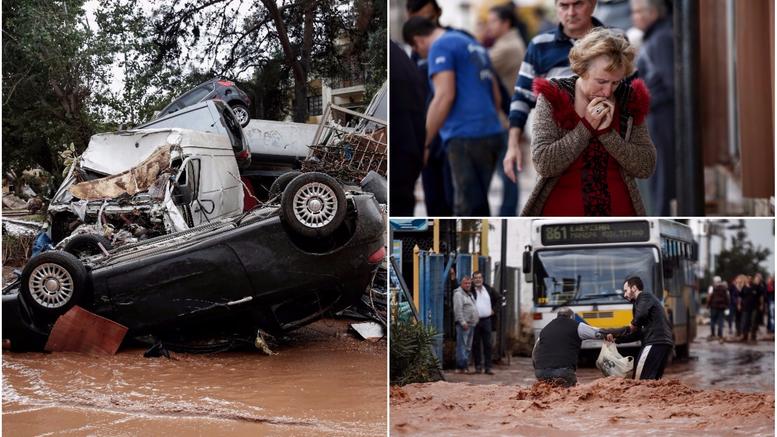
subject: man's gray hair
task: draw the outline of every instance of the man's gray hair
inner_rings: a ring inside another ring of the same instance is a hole
[[[571,308],[567,307],[563,307],[558,310],[557,314],[557,318],[565,318],[572,319],[574,316],[574,312]]]

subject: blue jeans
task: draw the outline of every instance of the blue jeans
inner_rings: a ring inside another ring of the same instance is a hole
[[[768,319],[767,328],[769,333],[774,333],[775,329],[774,320],[774,316],[775,304],[773,299],[769,299],[767,307],[768,307],[767,312],[768,310],[767,319]]]
[[[717,327],[718,337],[722,337],[723,335],[724,317],[725,309],[720,309],[710,308],[710,316],[711,336],[715,336],[716,329]]]
[[[503,134],[499,134],[478,138],[453,138],[448,141],[448,159],[451,171],[454,191],[454,216],[482,217],[490,215],[488,196],[489,187],[496,163],[503,147]]]
[[[472,348],[473,334],[474,334],[475,326],[468,326],[468,330],[464,330],[462,326],[458,323],[456,323],[456,364],[458,369],[467,369]]]
[[[576,385],[577,381],[575,371],[575,369],[569,368],[550,368],[548,369],[535,369],[535,375],[538,380],[559,384],[568,387]]]
[[[518,215],[519,191],[519,186],[517,182],[514,182],[507,177],[504,171],[504,167],[502,164],[507,151],[507,134],[504,134],[503,139],[505,145],[502,149],[502,151],[496,164],[497,173],[501,179],[503,184],[503,192],[502,201],[499,214],[500,217],[510,217]],[[517,166],[514,166],[515,175],[518,175]]]

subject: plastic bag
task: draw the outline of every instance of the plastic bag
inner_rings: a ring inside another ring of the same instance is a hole
[[[604,376],[616,376],[625,378],[630,377],[634,366],[634,358],[630,356],[624,357],[619,353],[615,344],[610,342],[604,341],[600,353],[596,362],[596,366],[603,372]]]

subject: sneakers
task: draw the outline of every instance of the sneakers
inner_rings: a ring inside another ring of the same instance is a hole
[[[485,372],[485,374],[490,375],[494,375],[494,372],[490,369],[486,369]]]

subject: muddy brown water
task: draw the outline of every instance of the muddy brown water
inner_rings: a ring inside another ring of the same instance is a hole
[[[340,320],[323,320],[294,332],[289,343],[277,347],[275,357],[255,352],[230,352],[207,355],[173,354],[173,358],[143,358],[141,349],[121,350],[116,356],[90,356],[73,353],[2,353],[3,435],[15,436],[82,435],[116,436],[133,435],[230,435],[241,436],[272,435],[276,436],[321,435],[362,436],[386,435],[386,342],[368,343],[353,339],[347,332],[347,323]]]
[[[721,435],[774,436],[774,338],[770,337],[753,344],[711,341],[702,336],[691,344],[691,359],[670,363],[662,381],[637,381],[603,377],[596,367],[578,368],[578,386],[571,389],[549,387],[536,382],[530,357],[513,357],[509,365],[494,366],[495,375],[465,375],[445,372],[446,382],[412,385],[391,388],[391,435],[469,436],[480,433],[496,436],[570,436],[585,435],[716,436]],[[709,326],[699,326],[699,335],[709,333]]]

